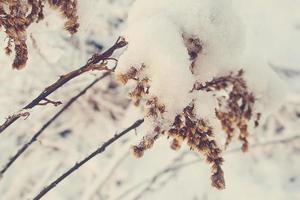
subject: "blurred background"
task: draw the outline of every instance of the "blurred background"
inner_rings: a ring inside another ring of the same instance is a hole
[[[259,53],[274,70],[289,86],[290,92],[281,108],[270,116],[251,136],[250,141],[252,146],[247,154],[241,152],[236,140],[224,154],[225,161],[224,168],[227,188],[223,191],[218,191],[210,186],[210,167],[202,161],[202,157],[184,148],[176,153],[169,148],[169,141],[161,137],[155,146],[140,159],[135,159],[129,152],[130,146],[137,143],[144,134],[142,126],[127,135],[69,177],[43,198],[49,200],[119,200],[142,199],[203,200],[252,199],[293,200],[300,199],[300,52],[300,0],[259,0],[247,1],[233,0],[234,4],[239,11],[247,28],[253,46],[257,45]],[[0,180],[0,200],[24,200],[33,198],[39,191],[76,162],[83,158],[116,133],[121,131],[143,116],[143,112],[129,101],[126,87],[118,85],[114,76],[109,76],[101,81],[78,100],[46,130],[36,143],[10,168]],[[83,65],[93,53],[103,51],[112,45],[121,34],[130,8],[134,0],[79,0],[79,21],[81,26],[78,33],[71,37],[63,30],[64,22],[56,11],[46,9],[46,19],[40,23],[30,26],[28,34],[29,60],[26,68],[20,71],[12,70],[11,65],[13,59],[0,50],[0,118],[2,123],[8,115],[17,111],[33,99],[47,86],[52,83],[60,76]],[[20,120],[0,135],[0,167],[4,166],[11,156],[61,108],[50,105],[34,108],[27,120]],[[94,80],[102,72],[92,72],[83,75],[68,83],[52,95],[49,99],[66,102]],[[0,33],[1,48],[5,47],[7,39],[2,29]],[[121,50],[115,54],[116,59],[121,52]]]

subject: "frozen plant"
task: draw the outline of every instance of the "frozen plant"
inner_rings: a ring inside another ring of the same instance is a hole
[[[134,4],[128,16],[128,24],[124,35],[129,44],[126,50],[120,58],[117,73],[119,80],[124,84],[130,83],[132,90],[129,94],[136,106],[141,105],[145,107],[146,134],[138,145],[131,147],[135,156],[141,157],[146,149],[151,148],[159,136],[164,135],[171,139],[171,148],[175,150],[180,149],[181,143],[186,142],[190,149],[203,154],[212,166],[211,184],[218,189],[225,189],[225,182],[221,166],[223,162],[222,150],[217,137],[223,131],[226,135],[225,147],[229,145],[233,137],[237,134],[239,139],[242,143],[242,150],[247,152],[249,131],[253,128],[258,126],[261,118],[281,103],[281,97],[285,89],[284,85],[269,68],[262,69],[262,66],[253,64],[243,52],[246,48],[246,37],[245,28],[229,1],[221,0],[216,1],[204,0],[169,0],[159,1],[137,0]],[[257,74],[258,72],[264,72],[264,80]]]
[[[35,22],[37,23],[44,19],[44,11],[43,11],[46,1],[50,6],[51,8],[58,9],[67,20],[65,23],[65,29],[72,34],[76,32],[79,26],[78,22],[77,11],[77,0],[14,0],[0,0],[0,28],[3,27],[8,38],[8,43],[5,51],[9,56],[12,52],[11,48],[14,44],[15,56],[14,61],[12,65],[14,69],[20,69],[24,68],[28,59],[28,53],[26,41],[27,39],[27,30],[30,25]]]

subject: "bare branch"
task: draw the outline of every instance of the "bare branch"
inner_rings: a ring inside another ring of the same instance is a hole
[[[97,181],[94,183],[89,187],[89,191],[86,192],[86,195],[83,196],[82,199],[92,199],[92,197],[97,195],[100,198],[103,189],[115,174],[115,173],[117,170],[121,165],[128,157],[130,154],[126,151],[117,161],[109,171],[105,177],[104,178],[100,177],[99,176],[99,181]]]
[[[144,185],[147,184],[146,187],[134,198],[139,198],[143,193],[149,190],[151,190],[152,185],[156,183],[156,180],[161,178],[164,174],[167,174],[176,168],[180,164],[176,164],[182,161],[189,151],[185,151],[182,153],[174,159],[172,161],[166,168],[160,171],[156,174],[150,179],[147,179],[139,182],[117,196],[117,197],[113,199],[116,200],[122,199],[127,196],[134,191]]]
[[[10,160],[6,163],[4,167],[0,172],[0,177],[4,175],[4,174],[19,157],[28,149],[31,144],[37,141],[37,140],[46,129],[48,127],[65,111],[80,97],[85,94],[88,90],[101,80],[106,77],[111,73],[107,72],[100,77],[96,79],[90,84],[81,91],[75,96],[68,101],[51,119],[44,124],[40,130],[35,133],[31,139],[20,148],[14,156],[10,158]]]
[[[133,130],[141,125],[144,121],[144,119],[139,119],[141,120],[138,120],[129,127],[120,133],[115,135],[99,147],[93,152],[88,156],[84,158],[84,159],[77,163],[72,167],[60,176],[54,181],[42,190],[38,195],[33,198],[33,200],[39,200],[51,190],[55,187],[62,181],[70,175],[77,170],[91,159],[98,155],[99,154],[103,153],[107,147],[111,145],[116,141],[127,133]]]
[[[108,49],[108,50],[101,54],[94,54],[88,61],[85,65],[78,69],[70,72],[62,76],[55,82],[46,88],[34,99],[21,110],[28,110],[38,105],[41,105],[41,101],[47,101],[47,97],[65,84],[71,80],[77,77],[86,72],[92,71],[93,70],[98,69],[97,63],[101,62],[105,62],[107,59],[111,60],[111,57],[115,50],[119,49],[127,45],[127,43],[123,38],[119,38],[113,46]],[[6,120],[0,127],[0,134],[7,128],[21,117],[20,115],[16,114],[9,116]]]

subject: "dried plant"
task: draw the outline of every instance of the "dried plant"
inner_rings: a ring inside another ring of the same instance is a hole
[[[218,189],[224,189],[225,185],[224,174],[221,166],[223,162],[221,147],[216,142],[214,129],[210,125],[209,119],[201,118],[195,114],[195,108],[194,99],[191,99],[190,104],[186,106],[180,114],[176,115],[171,126],[167,126],[164,124],[164,113],[167,111],[163,103],[161,103],[158,97],[149,95],[149,89],[151,86],[151,81],[148,77],[139,78],[139,74],[142,74],[144,66],[138,69],[132,66],[127,73],[118,75],[121,82],[125,84],[130,80],[135,81],[136,85],[132,92],[130,92],[130,96],[135,105],[139,105],[141,101],[145,100],[146,113],[146,117],[154,123],[153,132],[143,137],[139,144],[132,147],[133,154],[138,158],[142,156],[146,150],[151,148],[159,136],[164,135],[171,139],[171,149],[178,150],[185,141],[190,149],[205,156],[207,162],[212,165],[212,172],[211,179],[212,185]],[[243,76],[244,71],[240,70],[237,74],[231,73],[228,75],[214,78],[212,81],[204,82],[196,82],[190,93],[200,91],[205,92],[216,93],[221,91],[227,95],[219,97],[215,95],[218,101],[218,105],[215,109],[215,117],[219,120],[223,130],[226,134],[226,140],[225,147],[228,146],[237,131],[239,131],[239,138],[242,142],[242,150],[247,152],[248,146],[248,126],[253,118],[253,108],[255,101],[254,95],[249,90]],[[257,127],[260,114],[258,112],[255,124]],[[199,44],[198,40],[192,40]],[[192,53],[190,53],[191,59],[193,59]]]
[[[184,34],[182,36],[189,55],[192,62],[190,68],[191,72],[194,74],[195,67],[195,63],[198,57],[202,52],[203,48],[203,44],[202,42],[199,38],[195,37],[190,37]]]
[[[219,108],[216,108],[216,116],[221,122],[223,129],[227,135],[226,143],[225,146],[228,146],[234,136],[237,129],[239,130],[239,138],[243,143],[242,150],[247,152],[248,146],[248,142],[247,138],[249,134],[248,131],[248,122],[252,119],[253,115],[253,108],[255,101],[254,94],[248,91],[246,83],[243,78],[243,70],[241,70],[236,74],[231,73],[230,75],[216,78],[209,82],[204,83],[195,83],[194,87],[192,91],[197,90],[202,90],[207,92],[211,92],[216,91],[225,90],[230,87],[232,89],[228,93],[228,97],[223,97],[222,99],[218,99],[219,101]],[[257,113],[257,118],[255,121],[255,126],[259,126],[258,122],[260,117],[260,113]]]
[[[72,34],[76,33],[79,26],[78,22],[77,9],[77,0],[14,0],[0,0],[0,28],[3,27],[8,38],[8,43],[5,51],[9,56],[12,52],[12,48],[14,45],[15,57],[12,66],[15,69],[20,69],[24,68],[28,59],[28,50],[26,42],[27,38],[27,30],[30,25],[35,22],[37,23],[44,19],[44,14],[43,10],[46,2],[53,8],[57,9],[62,13],[63,17],[67,19],[65,23],[65,29]]]

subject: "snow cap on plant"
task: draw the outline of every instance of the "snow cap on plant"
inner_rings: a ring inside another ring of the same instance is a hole
[[[152,128],[144,131],[148,133],[138,145],[132,147],[133,154],[140,158],[147,149],[151,148],[158,137],[164,135],[171,139],[171,148],[177,150],[181,147],[182,143],[186,143],[190,149],[203,155],[212,168],[211,182],[213,186],[219,189],[225,189],[225,183],[221,166],[223,162],[221,145],[216,136],[223,132],[227,135],[224,147],[227,147],[236,134],[242,143],[242,150],[247,152],[249,131],[258,125],[263,111],[268,109],[263,102],[268,98],[279,97],[268,90],[270,80],[260,81],[261,85],[255,84],[257,78],[253,75],[253,71],[259,71],[262,66],[255,66],[246,62],[244,53],[246,36],[243,25],[229,1],[221,0],[216,1],[204,0],[169,0],[159,1],[137,0],[134,4],[128,17],[128,26],[124,32],[125,37],[129,44],[119,61],[117,72],[119,80],[124,84],[132,81],[133,85],[130,96],[136,105],[144,105],[146,122],[152,124]],[[281,84],[280,80],[272,74],[268,78]]]

